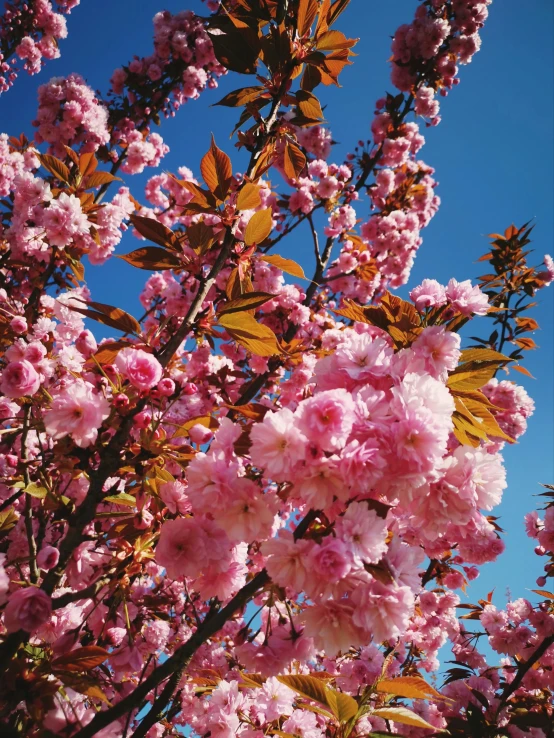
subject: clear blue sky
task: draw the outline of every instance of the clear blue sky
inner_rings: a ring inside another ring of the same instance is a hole
[[[442,104],[442,124],[427,131],[421,158],[435,168],[443,206],[423,235],[424,241],[412,273],[411,286],[430,276],[444,283],[450,278],[475,278],[484,268],[475,262],[487,247],[485,234],[535,218],[534,246],[538,263],[545,252],[553,252],[553,77],[553,3],[549,0],[496,0],[490,8],[490,18],[482,34],[483,46],[470,65],[461,69],[461,83]],[[498,564],[488,565],[470,591],[473,600],[496,586],[497,602],[502,602],[507,587],[518,597],[534,586],[540,563],[522,529],[522,515],[535,507],[540,482],[554,482],[553,454],[553,286],[541,293],[535,314],[543,330],[534,337],[541,349],[528,355],[527,365],[536,380],[514,375],[533,396],[538,406],[526,437],[506,452],[509,486],[503,504],[495,513],[502,516],[507,551]],[[106,93],[111,72],[137,54],[146,56],[151,50],[152,17],[159,9],[206,11],[200,0],[165,0],[83,0],[68,18],[69,38],[61,42],[61,59],[48,63],[39,76],[21,75],[12,91],[0,97],[0,131],[32,136],[38,86],[52,77],[78,72],[96,89]],[[337,25],[349,36],[361,36],[354,65],[343,72],[341,89],[319,89],[337,146],[331,160],[340,162],[357,140],[367,138],[375,100],[390,88],[389,73],[390,38],[398,26],[413,19],[416,0],[377,2],[354,0]],[[175,118],[163,124],[160,132],[171,149],[162,166],[171,171],[184,164],[197,172],[199,161],[209,144],[210,131],[233,158],[234,170],[239,171],[243,162],[228,137],[237,116],[235,110],[209,107],[228,91],[249,84],[249,78],[228,75],[216,91],[206,91],[199,101],[188,103]],[[114,259],[102,268],[87,267],[87,279],[95,299],[113,304],[140,315],[137,294],[147,274]],[[301,229],[278,250],[283,254],[293,256],[312,272],[312,248],[308,232]],[[144,182],[155,170],[148,170],[147,175],[127,177],[133,194],[142,201]],[[120,248],[120,254],[137,247],[137,241],[127,234]],[[475,325],[475,332],[487,336],[488,320]]]

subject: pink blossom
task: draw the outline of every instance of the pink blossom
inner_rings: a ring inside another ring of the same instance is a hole
[[[341,652],[346,652],[349,648],[359,646],[364,640],[361,631],[356,627],[353,606],[345,602],[331,599],[305,609],[302,616],[307,635],[313,638],[316,648],[324,650],[331,658]]]
[[[41,379],[34,366],[27,360],[9,362],[2,372],[0,383],[0,391],[8,397],[16,398],[28,395],[34,395],[38,390],[41,383]]]
[[[231,548],[225,533],[209,520],[195,518],[168,519],[162,527],[156,553],[156,561],[166,569],[167,576],[172,579],[178,579],[182,576],[197,577],[204,568],[212,567],[219,569],[225,566],[225,561]]]
[[[461,340],[459,334],[447,330],[442,326],[431,326],[424,329],[412,346],[413,353],[416,358],[421,360],[423,364],[422,369],[435,378],[445,381],[449,371],[453,371],[457,366],[461,355],[460,346]]]
[[[452,307],[463,315],[485,315],[489,308],[488,297],[480,290],[479,286],[472,287],[469,279],[459,283],[456,279],[451,279],[446,288],[446,296]]]
[[[295,418],[289,409],[284,408],[276,412],[268,412],[261,423],[254,424],[250,436],[252,443],[250,454],[254,464],[264,469],[267,475],[276,481],[283,481],[290,476],[294,467],[304,458],[307,441],[305,436],[300,432]]]
[[[50,597],[43,591],[37,587],[33,586],[16,590],[10,597],[7,605],[4,611],[4,624],[9,634],[20,630],[31,632],[35,631],[49,619],[52,611],[52,603]]]
[[[261,494],[259,486],[251,480],[244,478],[239,478],[233,486],[233,497],[227,501],[225,506],[213,515],[218,524],[225,530],[231,541],[236,542],[242,541],[249,542],[266,538],[270,535],[274,518],[274,511],[269,501],[269,496]]]
[[[38,554],[36,559],[37,565],[40,569],[47,571],[54,568],[58,563],[60,554],[58,549],[52,546],[47,545],[42,548]]]
[[[295,699],[295,694],[291,689],[281,683],[274,677],[270,677],[256,695],[256,709],[263,713],[265,721],[271,721],[286,715],[290,715],[293,711],[293,706]]]
[[[414,605],[414,597],[412,591],[406,586],[386,585],[376,580],[372,580],[366,584],[358,586],[352,594],[352,602],[354,606],[353,617],[353,623],[372,636],[375,641],[379,642],[400,636],[405,630]]]
[[[191,507],[186,492],[186,487],[181,481],[174,481],[172,482],[166,482],[160,485],[159,490],[160,497],[167,507],[170,512],[174,514],[178,512],[183,515],[190,513]]]
[[[347,576],[351,568],[352,564],[348,549],[341,539],[329,536],[324,539],[321,545],[316,545],[311,548],[307,565],[310,572],[314,575],[316,580],[319,578],[323,583],[335,583]],[[312,581],[308,579],[308,584]]]
[[[44,413],[44,422],[46,431],[54,440],[58,440],[71,433],[75,443],[81,447],[87,447],[96,441],[98,430],[110,412],[109,402],[102,395],[94,391],[92,385],[82,380],[78,380],[68,385],[55,394],[50,409]]]
[[[266,566],[268,573],[275,582],[281,586],[290,588],[297,592],[301,592],[305,585],[308,574],[306,554],[308,549],[307,541],[295,541],[290,531],[281,531],[279,537],[266,541],[262,545],[262,552],[267,557]]]
[[[424,279],[420,285],[412,289],[410,293],[410,297],[417,309],[421,311],[429,307],[438,307],[446,304],[447,301],[445,288],[435,280],[431,279]]]
[[[125,348],[118,353],[115,361],[115,365],[119,370],[131,383],[134,386],[141,391],[147,391],[159,383],[163,373],[163,369],[160,363],[152,354],[148,353],[141,349]]]
[[[296,414],[298,426],[308,439],[321,449],[328,451],[340,448],[345,445],[354,421],[354,404],[351,396],[344,388],[321,392],[300,404]]]
[[[369,508],[367,502],[352,502],[348,507],[344,515],[337,520],[336,527],[337,536],[345,543],[353,559],[357,566],[362,566],[364,562],[371,563],[377,563],[387,550],[386,540],[388,531],[386,520],[378,516],[375,510]]]

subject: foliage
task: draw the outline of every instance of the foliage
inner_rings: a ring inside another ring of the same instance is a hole
[[[377,100],[371,141],[339,164],[329,163],[333,137],[324,124],[325,87],[346,82],[356,43],[339,30],[349,0],[209,0],[210,16],[161,12],[154,17],[154,52],[116,70],[104,102],[75,73],[40,86],[35,138],[0,135],[0,471],[0,723],[2,735],[157,738],[180,735],[184,726],[197,736],[259,738],[456,735],[544,738],[552,734],[554,595],[545,587],[554,574],[554,502],[547,486],[544,513],[526,516],[527,531],[548,561],[538,583],[539,606],[518,598],[500,611],[489,597],[465,606],[457,594],[503,551],[502,532],[493,514],[506,485],[501,453],[524,432],[534,404],[523,388],[506,378],[533,347],[532,297],[554,279],[552,258],[537,268],[528,265],[529,224],[495,235],[480,284],[423,280],[404,301],[393,290],[406,283],[425,228],[438,208],[434,171],[418,158],[424,139],[414,118],[439,124],[439,96],[458,83],[458,68],[476,53],[489,2],[437,0],[420,3],[411,24],[399,27],[392,41],[391,79],[398,92]],[[211,136],[197,178],[187,167],[150,177],[142,205],[123,183],[109,202],[105,197],[120,177],[158,166],[168,149],[152,128],[229,72],[252,77],[216,104],[239,109],[233,157]],[[94,300],[85,283],[85,263],[107,264],[129,227],[142,245],[120,257],[127,267],[151,272],[142,293],[143,317]],[[8,6],[0,30],[4,60],[48,35],[52,20],[51,2]],[[303,223],[315,255],[313,275],[273,249]],[[462,350],[461,328],[481,316],[494,321],[493,333]],[[437,652],[449,641],[455,658],[442,687],[436,682]],[[476,646],[483,635],[503,662],[489,665]],[[94,321],[108,328],[112,337],[96,343]],[[328,219],[321,235],[313,219],[317,210]],[[6,27],[19,45],[6,46]],[[63,12],[79,3],[57,2]]]

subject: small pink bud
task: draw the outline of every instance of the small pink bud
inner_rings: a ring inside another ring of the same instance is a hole
[[[52,546],[45,546],[39,553],[37,556],[37,565],[40,569],[48,571],[52,569],[58,564],[60,554],[58,549]]]
[[[142,429],[147,428],[150,424],[151,420],[151,416],[149,412],[143,411],[135,416],[134,423],[137,427]]]
[[[12,328],[13,332],[19,335],[26,333],[28,329],[28,325],[26,319],[22,316],[17,316],[12,319],[10,323],[10,327]]]
[[[129,399],[126,395],[121,393],[114,397],[113,402],[113,406],[117,409],[122,409],[126,408],[129,404]]]
[[[170,378],[163,378],[158,384],[157,389],[161,396],[168,396],[172,395],[175,390],[175,382]]]
[[[79,335],[75,343],[77,350],[87,358],[97,351],[97,343],[91,331],[87,330],[83,330]]]

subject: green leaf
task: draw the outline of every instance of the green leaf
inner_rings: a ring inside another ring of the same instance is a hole
[[[134,508],[136,505],[136,498],[128,493],[123,492],[121,493],[107,496],[103,498],[102,502],[108,502],[114,504],[118,504]]]
[[[46,488],[35,483],[31,483],[25,488],[25,492],[31,496],[38,499],[44,499],[48,493]]]

